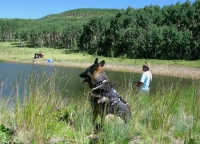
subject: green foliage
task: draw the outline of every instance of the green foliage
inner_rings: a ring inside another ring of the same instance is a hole
[[[58,109],[55,113],[56,118],[57,116],[58,121],[62,121],[70,124],[73,124],[75,120],[74,118],[77,116],[75,116],[77,113],[77,108],[75,105],[72,109],[70,106],[66,109]]]
[[[65,110],[64,107],[66,104],[66,99],[62,98],[60,91],[56,87],[56,83],[60,81],[59,79],[56,79],[56,73],[46,74],[48,73],[38,73],[33,71],[27,78],[24,85],[24,95],[22,100],[16,93],[15,100],[15,119],[17,128],[22,130],[26,133],[23,137],[29,141],[32,141],[38,143],[42,143],[47,140],[49,136],[56,137],[65,133],[64,125],[70,121],[70,110],[68,109]],[[67,122],[65,123],[60,123],[61,120]],[[16,89],[18,89],[18,83],[16,83]],[[31,135],[32,139],[29,139],[29,135]]]
[[[15,19],[0,19],[0,41],[8,41],[13,40],[21,42],[25,42],[28,47],[48,47],[69,49],[67,53],[73,52],[74,47],[79,49],[74,52],[85,52],[94,55],[100,55],[110,57],[120,57],[125,55],[129,58],[165,59],[170,60],[175,59],[196,60],[200,58],[199,25],[199,6],[200,1],[197,0],[193,3],[187,1],[181,4],[180,1],[174,5],[166,6],[162,8],[156,5],[145,6],[144,8],[136,9],[129,7],[125,10],[113,9],[79,9],[67,11],[62,13],[49,15],[40,19],[33,20]]]
[[[13,130],[10,129],[4,126],[6,125],[2,124],[0,126],[0,142],[3,143],[9,143],[11,141],[11,137],[14,133]]]
[[[105,141],[108,143],[119,143],[128,144],[131,140],[132,132],[131,130],[133,127],[131,124],[129,125],[120,124],[120,123],[116,121],[112,121],[112,122],[105,123],[103,129],[103,133],[100,134],[99,139],[100,142],[98,143],[102,144],[106,142]]]
[[[118,10],[119,9],[99,9],[93,8],[95,9],[89,8],[91,9],[83,8],[79,8],[81,9],[76,9],[63,12],[59,14],[52,14],[44,17],[41,19],[46,19],[61,18],[67,18],[74,17],[78,18],[97,17],[104,15],[111,16],[115,14]]]

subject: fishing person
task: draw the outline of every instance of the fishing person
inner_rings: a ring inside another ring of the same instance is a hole
[[[150,90],[150,85],[152,81],[152,75],[150,71],[150,64],[147,62],[145,62],[142,66],[142,68],[143,72],[139,81],[138,80],[136,85],[138,86],[138,89],[140,93],[142,92],[148,94],[149,94]]]

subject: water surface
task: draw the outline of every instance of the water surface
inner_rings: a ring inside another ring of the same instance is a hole
[[[56,74],[57,79],[59,79],[59,83],[57,83],[57,87],[62,91],[63,91],[62,96],[67,97],[78,100],[79,98],[84,96],[89,90],[89,89],[86,84],[82,84],[82,80],[79,76],[79,74],[85,70],[84,68],[68,67],[58,66],[53,66],[52,64],[46,65],[33,64],[15,63],[5,62],[1,62],[0,65],[0,82],[2,82],[0,91],[0,95],[4,97],[11,97],[16,94],[16,90],[15,87],[17,82],[19,85],[19,90],[21,95],[23,95],[24,89],[24,85],[27,78],[30,74],[34,72],[39,74],[43,72],[44,72],[48,75],[51,75],[54,71]],[[115,71],[110,71],[106,70],[106,73],[109,78],[109,81],[111,81],[115,87],[116,90],[121,91],[127,91],[130,89],[134,89],[132,90],[137,91],[136,83],[135,82],[139,80],[142,72],[140,73],[127,72]],[[163,87],[167,89],[171,87],[173,84],[178,83],[183,85],[183,87],[188,84],[193,80],[189,79],[186,79],[175,77],[168,76],[158,75],[153,74],[153,81],[151,85],[151,92],[154,93],[159,89]]]

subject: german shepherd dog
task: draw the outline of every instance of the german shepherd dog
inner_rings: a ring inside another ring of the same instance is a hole
[[[131,113],[130,114],[130,109],[128,104],[119,94],[114,88],[111,82],[108,81],[108,78],[106,74],[103,69],[105,62],[103,59],[99,64],[98,62],[98,58],[96,58],[93,65],[89,66],[86,70],[79,75],[80,77],[84,79],[83,82],[88,82],[90,89],[91,87],[90,100],[93,111],[93,121],[94,123],[99,114],[100,116],[102,121],[106,115],[110,115],[119,117],[125,121],[123,122],[126,122]]]

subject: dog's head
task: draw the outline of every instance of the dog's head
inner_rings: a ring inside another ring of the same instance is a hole
[[[88,82],[90,85],[94,83],[96,82],[94,81],[98,81],[96,76],[103,71],[102,70],[102,69],[105,64],[105,62],[103,59],[99,64],[98,62],[98,58],[96,58],[96,59],[93,64],[94,65],[89,66],[86,70],[79,75],[80,77],[84,79],[83,82],[84,84],[84,82]],[[100,81],[102,78],[99,78]],[[107,80],[107,77],[106,78]]]

